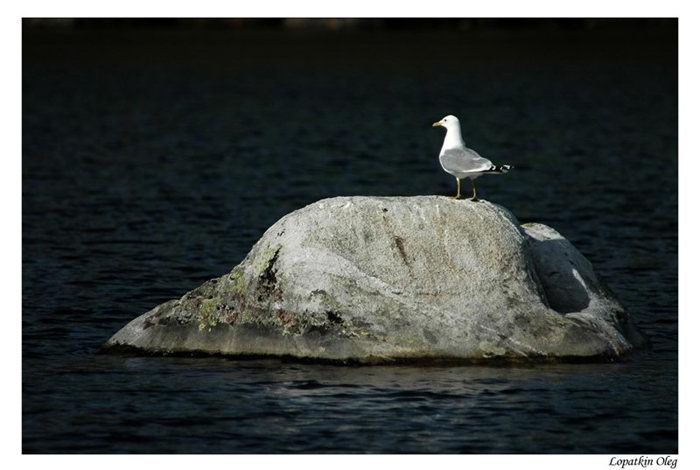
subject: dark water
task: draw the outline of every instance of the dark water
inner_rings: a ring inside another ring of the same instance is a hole
[[[621,35],[590,40],[585,31],[556,38],[538,35],[393,33],[321,38],[314,34],[285,37],[274,34],[97,33],[77,32],[25,34],[23,70],[23,446],[24,452],[253,453],[288,452],[677,453],[677,85],[675,39]],[[467,143],[497,163],[511,163],[518,169],[505,176],[479,179],[480,196],[508,207],[520,220],[546,222],[567,236],[592,262],[653,342],[653,350],[618,364],[517,367],[348,367],[210,358],[113,357],[94,354],[101,343],[134,316],[230,270],[278,217],[316,200],[337,195],[451,194],[454,181],[440,169],[437,158],[443,132],[429,125],[449,112],[460,116]]]

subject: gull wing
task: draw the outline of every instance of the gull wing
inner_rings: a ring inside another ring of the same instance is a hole
[[[454,148],[448,149],[441,153],[439,158],[442,166],[445,171],[452,174],[462,174],[477,173],[487,171],[493,167],[492,161],[482,157],[478,153],[471,149],[467,148]]]

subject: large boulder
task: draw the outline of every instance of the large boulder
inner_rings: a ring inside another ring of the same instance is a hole
[[[308,359],[371,363],[414,360],[436,361],[525,360],[537,359],[594,360],[618,358],[645,342],[618,301],[596,276],[590,263],[554,229],[538,224],[521,225],[509,211],[493,203],[427,196],[423,197],[341,197],[325,199],[288,214],[267,230],[243,261],[228,274],[209,281],[180,298],[164,303],[130,322],[103,345],[105,350],[133,349],[160,354],[202,353],[247,356],[272,355]]]

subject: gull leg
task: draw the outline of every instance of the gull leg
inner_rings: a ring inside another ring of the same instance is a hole
[[[473,194],[471,200],[472,201],[478,201],[475,184],[474,179],[471,179],[472,184]]]
[[[455,199],[459,199],[460,197],[460,195],[461,183],[459,178],[456,178],[457,184],[457,193],[454,197]]]

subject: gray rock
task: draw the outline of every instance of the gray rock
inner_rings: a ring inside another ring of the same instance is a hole
[[[410,360],[435,360],[478,361],[488,359],[608,359],[620,357],[645,342],[618,301],[596,276],[590,263],[564,238],[552,228],[538,224],[520,225],[511,213],[496,204],[434,196],[417,197],[340,197],[322,200],[285,216],[264,233],[245,259],[228,274],[209,281],[178,299],[167,302],[131,321],[105,344],[104,350],[129,348],[156,353],[189,353],[290,356],[301,359],[352,361],[371,363]]]

